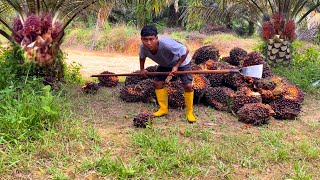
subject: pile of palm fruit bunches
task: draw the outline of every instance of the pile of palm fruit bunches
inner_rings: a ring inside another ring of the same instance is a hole
[[[212,107],[220,111],[226,111],[231,112],[239,117],[239,121],[249,124],[258,125],[267,124],[272,116],[277,119],[295,119],[301,110],[304,93],[296,86],[291,84],[284,78],[272,74],[271,68],[265,61],[264,57],[257,52],[248,53],[244,50],[240,48],[235,48],[230,51],[230,57],[219,58],[219,52],[214,46],[205,46],[196,50],[192,58],[193,70],[208,70],[237,69],[254,65],[263,64],[263,74],[261,79],[243,76],[237,73],[223,74],[193,74],[194,103],[203,103],[204,105]],[[124,101],[131,102],[157,103],[156,98],[152,82],[153,76],[146,77],[128,76],[125,81],[125,85],[120,91],[120,98]],[[167,89],[169,98],[169,108],[183,108],[185,104],[183,95],[184,89],[178,79],[174,79],[165,85]],[[141,127],[144,122],[150,122],[151,114],[141,113],[134,120],[137,125]],[[112,78],[99,78],[100,84],[108,87],[113,86],[119,82],[116,76]],[[152,66],[145,69],[151,72],[155,71],[158,66]]]

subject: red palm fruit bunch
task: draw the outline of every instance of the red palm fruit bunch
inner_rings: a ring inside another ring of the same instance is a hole
[[[181,86],[181,81],[174,81],[167,84],[166,85],[168,96],[168,101],[169,107],[174,108],[183,108],[185,106],[184,95],[184,89],[182,85]]]
[[[125,80],[125,86],[130,85],[135,85],[142,81],[143,80],[147,79],[147,77],[141,76],[127,76]],[[140,73],[140,70],[136,70],[138,71],[131,72],[134,73]]]
[[[87,82],[81,89],[82,91],[88,94],[94,94],[98,91],[99,87],[99,85],[97,83],[93,82]]]
[[[220,55],[219,52],[214,46],[208,45],[209,46],[204,46],[196,50],[192,58],[193,62],[198,65],[199,64],[203,63],[210,59],[216,61],[218,61]]]
[[[151,79],[145,79],[138,83],[138,86],[140,86],[142,90],[142,92],[141,101],[145,103],[150,103],[155,102],[156,104],[156,98],[155,89],[153,85],[153,80]]]
[[[126,86],[120,90],[120,98],[126,102],[137,102],[141,101],[142,93],[142,88],[140,86],[136,85],[129,85],[127,86]]]
[[[32,60],[41,66],[45,66],[50,65],[54,62],[54,56],[52,53],[52,46],[53,41],[57,38],[63,27],[61,22],[57,20],[54,20],[52,13],[45,13],[40,15],[31,14],[24,20],[18,17],[15,18],[13,22],[13,37],[17,43],[21,44],[25,51],[25,55],[27,60]]]
[[[105,76],[103,77],[98,77],[99,83],[100,86],[109,87],[114,87],[118,84],[119,80],[118,76]],[[114,74],[116,73],[108,72],[110,71],[105,71],[99,74]]]
[[[270,39],[274,37],[274,35],[280,35],[280,37],[286,39],[290,41],[294,40],[296,37],[295,29],[296,29],[294,20],[286,20],[282,14],[277,13],[272,16],[271,20],[267,21],[264,22],[262,26],[261,36],[266,40]]]
[[[194,74],[192,75],[193,77],[193,82],[194,96],[195,101],[193,102],[199,103],[202,98],[204,94],[206,89],[209,87],[210,87],[210,82],[204,75],[200,74]]]
[[[17,18],[14,18],[13,23],[13,37],[16,42],[21,43],[23,39],[23,24],[20,18],[19,17],[15,17]]]
[[[295,27],[295,22],[293,20],[289,20],[291,21],[288,21],[285,25],[283,33],[283,35],[289,39],[290,40],[292,40],[296,38]]]
[[[136,127],[141,128],[146,128],[147,125],[151,125],[152,121],[153,117],[154,118],[153,114],[152,114],[148,112],[143,112],[139,114],[135,117],[134,117],[133,121],[133,125]]]
[[[239,121],[250,124],[257,125],[267,124],[269,121],[271,116],[274,115],[274,112],[270,106],[265,104],[259,103],[249,103],[251,104],[246,104],[239,109],[237,113],[239,117]]]
[[[205,103],[210,106],[213,107],[218,110],[223,111],[227,111],[231,103],[234,96],[234,91],[231,89],[227,87],[211,87],[207,89],[205,93],[205,98],[206,102]]]
[[[246,87],[244,87],[242,88],[236,92],[232,102],[232,106],[231,107],[233,112],[236,113],[237,113],[240,108],[246,104],[253,103],[260,103],[262,102],[262,98],[260,93],[256,92],[254,92],[248,88]]]

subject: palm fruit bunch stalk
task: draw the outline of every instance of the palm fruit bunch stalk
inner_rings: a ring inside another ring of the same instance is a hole
[[[246,57],[247,53],[248,52],[238,47],[235,48],[233,48],[230,52],[230,60],[229,62],[231,65],[238,66],[240,65],[240,61],[244,59]]]
[[[231,89],[227,87],[211,87],[207,89],[205,93],[205,104],[215,108],[216,109],[222,111],[227,111],[229,108],[231,104],[233,98],[235,94],[234,94],[235,92]]]
[[[130,85],[123,87],[120,91],[120,98],[126,102],[137,102],[141,101],[142,93],[142,88],[140,86],[136,85]]]
[[[98,91],[99,87],[99,85],[97,83],[93,82],[87,82],[81,89],[82,91],[88,94],[94,94]]]
[[[225,74],[213,73],[209,74],[206,74],[205,77],[209,80],[211,87],[218,87],[222,86],[223,81],[225,76]],[[209,66],[207,66],[207,69],[210,70],[218,70],[229,69],[233,69],[236,67],[229,65],[230,64],[223,62],[218,62],[220,61],[216,62],[215,62]]]
[[[274,112],[270,106],[265,104],[259,103],[249,103],[251,104],[246,104],[239,109],[237,113],[237,114],[239,117],[239,121],[249,124],[258,125],[266,124],[269,122],[270,118],[274,113]]]
[[[147,70],[149,72],[156,72],[158,67],[158,65],[153,65],[155,66],[150,66],[144,69]],[[148,78],[153,79],[154,79],[155,76],[153,75],[147,75]]]
[[[291,56],[290,43],[297,37],[295,31],[296,30],[295,23],[293,19],[286,19],[286,18],[283,14],[275,13],[270,20],[264,22],[262,26],[261,35],[266,42],[268,43],[267,50],[268,60],[269,64],[274,65],[281,63],[282,64],[286,65],[290,64],[291,60]]]
[[[118,76],[106,76],[102,77],[98,77],[99,83],[98,82],[99,86],[110,87],[114,87],[118,84],[119,80]],[[110,71],[105,71],[99,74],[114,74],[116,73],[108,72]]]
[[[194,97],[194,102],[198,104],[204,95],[206,89],[210,87],[210,83],[209,81],[204,75],[200,74],[193,74],[193,80],[192,85],[193,83]]]
[[[218,61],[220,54],[219,56],[219,52],[214,46],[208,45],[209,46],[204,46],[196,50],[192,58],[194,63],[198,65],[199,64],[203,63],[208,60],[210,59],[216,61]]]
[[[151,79],[146,79],[138,83],[138,86],[141,87],[142,91],[141,101],[145,103],[149,103],[154,102],[156,103],[156,98],[155,89],[153,84],[153,80]]]
[[[168,101],[169,107],[174,108],[183,108],[185,106],[184,95],[184,89],[182,85],[181,81],[174,81],[165,85],[167,90],[168,96]]]
[[[30,14],[23,20],[19,17],[14,18],[12,31],[14,40],[25,50],[25,56],[26,60],[34,62],[41,66],[47,66],[52,65],[54,61],[53,53],[53,43],[56,39],[62,29],[62,23],[56,19],[53,23],[53,14],[49,13],[45,13],[38,15]]]
[[[271,102],[270,105],[274,111],[275,113],[274,117],[278,119],[293,119],[298,116],[300,112],[302,107],[302,103],[304,99],[304,93],[297,87],[293,85],[288,85],[288,84],[283,86],[284,88],[280,98],[278,98]]]
[[[140,113],[136,116],[134,117],[133,121],[133,125],[138,128],[146,128],[147,125],[151,125],[152,123],[152,121],[154,117],[152,113],[145,112],[141,112],[143,113]]]
[[[130,85],[135,85],[139,83],[141,81],[147,79],[147,77],[141,76],[127,76],[125,80],[125,86]],[[133,73],[140,73],[139,69],[138,71],[134,71]]]
[[[263,64],[263,69],[262,78],[272,77],[272,70],[269,64],[267,63],[266,62],[264,58],[260,53],[256,52],[251,52],[245,57],[242,64],[240,65],[243,67],[251,66],[256,65]]]
[[[262,101],[262,99],[260,93],[256,92],[254,92],[250,89],[248,87],[244,87],[237,91],[236,91],[235,95],[233,99],[231,108],[234,113],[237,113],[240,108],[246,104],[253,103],[261,103]]]

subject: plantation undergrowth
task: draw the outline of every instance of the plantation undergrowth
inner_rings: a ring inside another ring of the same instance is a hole
[[[43,79],[34,76],[37,72],[32,70],[32,65],[19,65],[15,62],[23,60],[21,54],[11,50],[4,50],[0,58],[0,179],[22,179],[30,177],[34,179],[82,179],[86,178],[139,179],[157,178],[170,179],[184,179],[188,178],[209,179],[316,179],[320,178],[320,141],[319,86],[312,86],[312,82],[319,80],[320,64],[320,55],[317,49],[312,47],[302,51],[297,51],[292,67],[278,67],[273,69],[276,74],[287,78],[294,84],[298,85],[306,94],[302,112],[298,118],[292,121],[271,119],[270,124],[259,127],[254,127],[238,122],[237,117],[229,113],[219,112],[212,108],[199,105],[195,105],[195,113],[198,118],[198,123],[191,125],[186,122],[183,109],[171,109],[168,116],[155,119],[154,123],[146,129],[138,129],[133,127],[132,122],[133,117],[142,111],[155,111],[158,107],[154,104],[132,103],[124,103],[118,96],[120,88],[124,86],[123,82],[115,88],[101,88],[96,95],[84,94],[80,91],[80,85],[83,81],[80,76],[80,66],[75,65],[67,66],[66,71],[66,78],[67,84],[61,84],[58,90],[42,84]]]

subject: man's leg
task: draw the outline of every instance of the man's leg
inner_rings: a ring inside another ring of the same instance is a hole
[[[155,76],[154,84],[156,96],[157,97],[157,101],[159,105],[160,106],[158,111],[153,114],[156,117],[162,116],[168,114],[168,97],[167,90],[164,86],[164,80],[165,80],[167,76],[159,75],[160,76]],[[170,69],[168,68],[163,67],[159,66],[157,69],[157,72],[163,72],[170,71]]]
[[[194,94],[192,82],[193,78],[191,74],[183,74],[185,75],[180,75],[180,78],[184,86],[184,90],[185,90],[184,94],[186,110],[186,117],[189,123],[191,123],[196,122],[196,118],[193,114],[193,104]],[[191,70],[191,66],[190,64],[179,68],[179,71]]]
[[[186,108],[186,117],[189,123],[193,123],[196,122],[196,118],[193,114],[193,106],[194,92],[192,86],[192,84],[187,84],[189,85],[184,85],[185,92],[184,93],[185,102]]]

